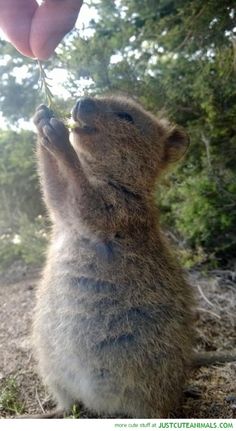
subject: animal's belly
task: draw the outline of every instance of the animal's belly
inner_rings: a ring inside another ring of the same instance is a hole
[[[60,289],[45,292],[38,305],[38,314],[36,318],[35,332],[36,344],[40,345],[38,352],[42,373],[50,387],[50,380],[60,381],[62,385],[74,399],[79,399],[88,407],[102,412],[109,405],[112,412],[121,409],[120,403],[126,391],[134,392],[143,369],[153,369],[153,375],[157,374],[159,364],[166,360],[168,349],[173,349],[175,335],[171,329],[172,325],[171,313],[175,311],[168,305],[158,304],[158,298],[154,299],[149,305],[141,301],[132,301],[132,296],[123,290],[119,289],[114,293],[114,286],[104,285],[96,286],[74,281],[64,285],[64,291],[63,296]]]
[[[82,306],[82,301],[79,306],[75,301],[71,307],[63,308],[58,305],[56,312],[44,317],[37,329],[40,334],[40,343],[42,347],[38,360],[42,362],[41,371],[50,388],[50,383],[59,380],[63,387],[74,399],[78,399],[91,409],[102,412],[110,408],[111,413],[121,409],[120,403],[126,388],[134,387],[137,375],[138,345],[138,336],[134,330],[134,324],[127,317],[125,312],[117,312],[110,300],[103,298],[103,302],[106,307],[99,307],[98,302],[85,301]]]

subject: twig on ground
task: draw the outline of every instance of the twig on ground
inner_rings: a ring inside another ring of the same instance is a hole
[[[197,287],[199,292],[202,297],[209,305],[214,307],[215,306],[205,295],[200,285],[198,283]]]
[[[42,412],[43,413],[45,413],[45,411],[43,407],[38,394],[37,387],[36,388],[35,393],[36,399],[39,405]]]
[[[213,312],[210,310],[198,307],[197,306],[197,310],[200,311],[208,313],[220,320],[221,320],[221,317],[217,314]]]

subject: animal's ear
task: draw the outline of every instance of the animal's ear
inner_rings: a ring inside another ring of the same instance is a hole
[[[165,142],[164,153],[164,157],[163,161],[167,163],[175,162],[182,158],[186,152],[189,146],[190,142],[188,134],[181,128],[181,127],[177,126],[171,129],[167,135]]]

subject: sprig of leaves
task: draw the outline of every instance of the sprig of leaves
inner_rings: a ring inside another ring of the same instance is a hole
[[[64,111],[58,107],[54,100],[54,97],[50,88],[51,84],[48,82],[50,79],[47,75],[41,61],[37,59],[37,61],[39,68],[39,77],[40,89],[43,95],[45,102],[45,103],[55,114],[58,118],[67,123],[68,127],[70,127],[68,123],[69,121],[70,123],[70,114]]]
[[[50,89],[51,85],[48,82],[49,78],[46,73],[40,60],[37,60],[37,61],[39,68],[39,81],[40,89],[44,96],[45,102],[51,109],[55,109],[55,104],[53,100],[53,95]]]

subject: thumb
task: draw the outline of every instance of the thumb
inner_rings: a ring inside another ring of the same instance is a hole
[[[43,60],[48,59],[53,53],[57,46],[63,38],[74,26],[83,2],[82,0],[45,0],[38,9],[37,9],[32,21],[30,36],[30,48],[36,58]]]

